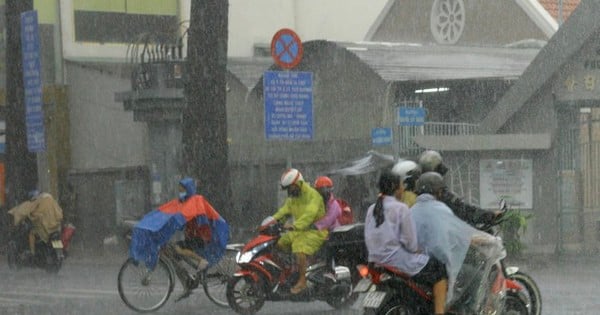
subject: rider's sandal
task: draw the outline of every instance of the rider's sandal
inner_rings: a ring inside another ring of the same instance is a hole
[[[296,285],[290,289],[290,293],[295,295],[300,293],[307,289],[307,286],[305,285],[301,285],[303,286]]]
[[[177,302],[181,300],[190,296],[194,288],[197,287],[197,284],[193,283],[196,281],[193,279],[187,279],[187,281],[183,282],[182,282],[184,286],[184,292],[174,300]]]

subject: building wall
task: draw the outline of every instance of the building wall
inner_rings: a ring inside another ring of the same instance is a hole
[[[548,38],[516,3],[515,1],[490,1],[464,0],[465,9],[464,28],[462,35],[455,45],[501,45],[525,39],[534,39],[547,40]],[[431,31],[430,15],[435,0],[411,0],[409,1],[396,1],[390,10],[389,14],[382,22],[379,28],[372,37],[373,41],[407,42],[424,43],[437,43]]]
[[[72,169],[92,169],[146,165],[147,161],[147,129],[144,123],[133,122],[133,113],[124,111],[123,104],[114,101],[116,91],[126,90],[130,85],[129,79],[122,78],[120,74],[94,67],[73,63],[68,63],[66,68],[68,80],[67,84],[71,87],[68,95],[70,111],[72,162]]]
[[[358,41],[363,40],[367,32],[388,0],[330,0],[326,1],[314,0],[256,0],[252,1],[242,0],[230,0],[229,17],[229,33],[228,56],[251,56],[253,52],[253,47],[255,43],[270,45],[273,36],[280,28],[292,28],[303,41],[322,39],[350,41]],[[264,14],[272,11],[273,14]]]

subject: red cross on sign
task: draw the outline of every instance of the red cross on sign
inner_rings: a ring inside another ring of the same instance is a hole
[[[298,65],[302,59],[303,53],[303,48],[302,43],[298,35],[291,29],[284,28],[276,32],[272,39],[271,46],[271,54],[276,64],[285,69],[291,69]]]

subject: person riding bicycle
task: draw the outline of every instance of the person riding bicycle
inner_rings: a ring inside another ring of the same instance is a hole
[[[399,176],[404,179],[404,191],[400,200],[404,203],[410,208],[416,201],[417,195],[415,191],[415,184],[421,173],[421,169],[419,165],[415,162],[410,160],[401,160],[394,165],[391,171]]]
[[[380,176],[378,184],[380,193],[376,203],[369,206],[365,220],[364,232],[365,242],[368,252],[368,261],[393,267],[409,275],[415,281],[433,287],[433,297],[435,314],[443,314],[446,302],[447,280],[446,268],[438,259],[423,252],[419,248],[416,230],[412,215],[407,205],[399,201],[404,190],[402,177],[390,171],[384,171]]]
[[[453,212],[458,217],[476,228],[480,225],[490,225],[502,215],[502,211],[488,211],[465,201],[455,193],[446,188],[442,193],[440,197],[440,201],[444,202]],[[426,150],[419,157],[418,162],[422,172],[435,172],[443,177],[447,173],[448,169],[443,163],[442,158],[438,151],[430,150]]]
[[[289,291],[293,294],[298,294],[307,288],[307,280],[305,276],[308,262],[307,263],[308,256],[314,255],[320,248],[328,237],[328,230],[319,230],[311,229],[311,225],[320,219],[325,216],[325,205],[323,201],[323,197],[317,191],[304,181],[302,174],[296,169],[290,168],[283,173],[280,180],[281,188],[287,191],[288,196],[283,205],[272,217],[278,221],[293,218],[293,223],[286,223],[284,227],[291,230],[280,238],[278,242],[278,248],[286,251],[290,251],[296,256],[299,278],[297,282]]]
[[[333,182],[330,177],[324,176],[319,176],[315,182],[314,187],[321,195],[325,204],[326,208],[326,215],[318,221],[314,223],[314,228],[318,230],[322,230],[326,229],[330,232],[337,227],[341,225],[339,219],[342,214],[342,209],[340,205],[336,199],[333,194]]]
[[[179,193],[178,197],[158,207],[158,210],[167,213],[182,213],[186,220],[184,231],[184,240],[177,242],[175,249],[177,254],[191,258],[196,262],[196,279],[190,279],[186,276],[181,275],[184,288],[184,293],[177,299],[179,300],[188,296],[198,285],[198,274],[205,269],[211,264],[219,260],[223,252],[226,242],[215,238],[216,234],[224,234],[223,230],[226,226],[215,224],[211,224],[211,222],[225,222],[220,215],[213,207],[203,196],[196,193],[196,184],[193,178],[187,177],[180,180],[178,185]]]

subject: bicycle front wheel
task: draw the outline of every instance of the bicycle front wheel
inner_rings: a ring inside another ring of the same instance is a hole
[[[164,305],[170,296],[174,286],[174,279],[169,267],[166,262],[160,259],[154,269],[150,270],[142,263],[130,258],[123,263],[118,275],[118,291],[121,298],[128,307],[138,312],[150,312],[155,311]]]
[[[227,283],[236,271],[238,267],[236,261],[236,257],[238,250],[234,247],[230,247],[229,244],[224,255],[218,263],[205,271],[203,285],[204,290],[208,298],[218,306],[227,307],[229,306],[227,299],[226,292]]]

